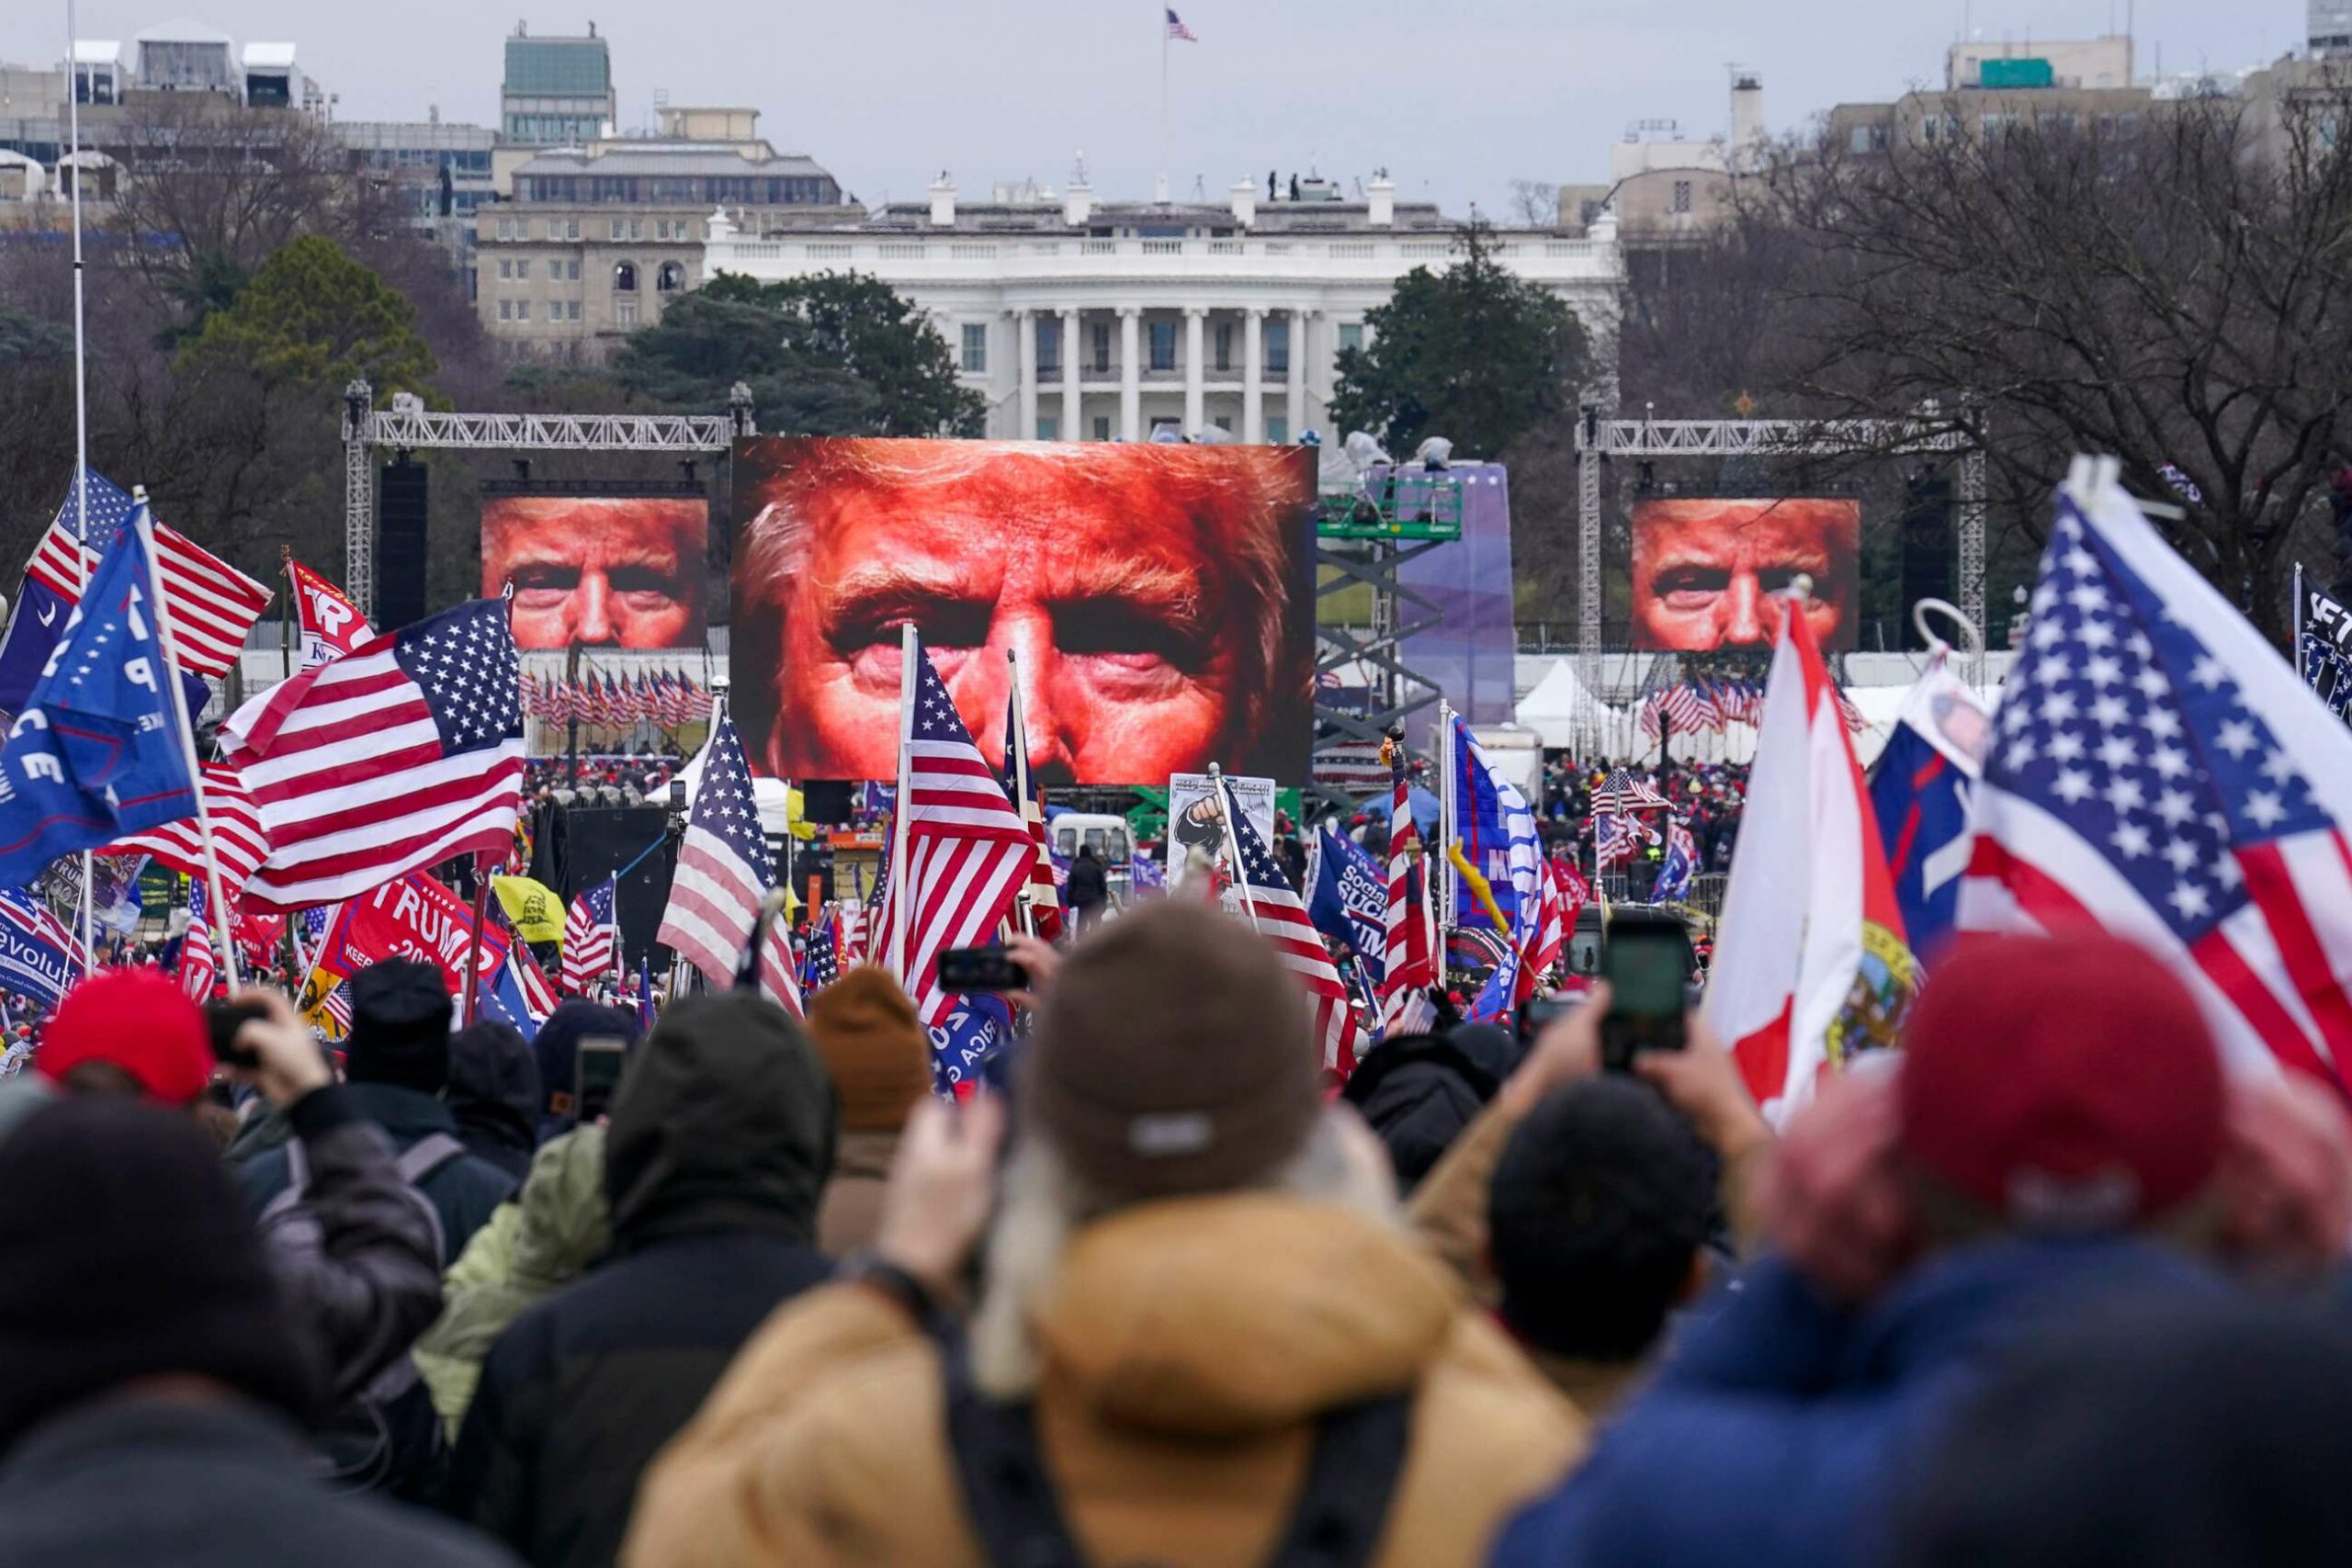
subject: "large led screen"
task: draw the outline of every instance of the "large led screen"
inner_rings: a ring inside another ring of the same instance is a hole
[[[757,437],[735,446],[730,702],[753,767],[795,780],[889,779],[897,773],[902,626],[913,623],[985,758],[1001,761],[1016,655],[1031,766],[1046,783],[1154,785],[1216,761],[1228,772],[1304,781],[1312,733],[1314,454],[1309,448]]]
[[[1769,648],[1777,633],[1777,609],[1768,601],[1802,573],[1811,579],[1807,615],[1823,649],[1846,651],[1856,647],[1859,614],[1860,503],[1851,499],[1792,499],[1645,498],[1632,508],[1631,639],[1634,649],[1684,651]]]
[[[708,506],[700,497],[516,497],[489,498],[481,512],[482,595],[495,597],[511,582],[514,591],[512,618],[517,645],[524,649],[561,649],[576,641],[587,646],[642,649],[701,648],[707,632]]]

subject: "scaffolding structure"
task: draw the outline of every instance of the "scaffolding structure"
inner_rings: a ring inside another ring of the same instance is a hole
[[[1984,626],[1986,487],[1984,453],[1977,435],[1928,411],[1919,417],[1896,419],[1784,420],[1631,420],[1606,418],[1597,405],[1583,407],[1575,432],[1577,491],[1579,612],[1577,672],[1588,699],[1599,703],[1602,650],[1601,479],[1605,462],[1612,457],[1753,457],[1957,456],[1957,572],[1960,609],[1978,627]],[[1966,679],[1981,689],[1985,673],[1982,641],[1967,660]]]
[[[342,434],[345,446],[345,591],[363,614],[373,618],[376,534],[374,452],[437,449],[519,452],[599,451],[693,455],[727,452],[736,438],[757,434],[750,389],[740,382],[730,391],[729,412],[723,415],[609,415],[495,414],[430,412],[413,396],[396,394],[390,411],[375,410],[370,384],[358,378],[345,388]]]
[[[1462,537],[1464,506],[1461,482],[1443,469],[1375,469],[1353,489],[1326,492],[1317,502],[1315,559],[1318,571],[1317,603],[1362,585],[1370,591],[1371,609],[1365,630],[1318,625],[1315,749],[1352,741],[1376,745],[1410,715],[1443,699],[1438,682],[1404,663],[1404,641],[1442,625],[1443,613],[1436,602],[1402,581],[1403,567]],[[1371,672],[1373,699],[1362,712],[1325,703],[1323,678],[1345,671]],[[1316,784],[1313,790],[1335,806],[1352,809],[1357,801],[1344,791]]]

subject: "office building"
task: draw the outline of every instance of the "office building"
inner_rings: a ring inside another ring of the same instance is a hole
[[[531,37],[522,24],[505,41],[499,133],[503,141],[521,147],[578,147],[611,135],[618,117],[608,42],[595,34],[593,22],[583,37]]]
[[[768,231],[728,215],[711,217],[701,265],[768,281],[843,269],[876,276],[931,315],[954,354],[964,381],[986,399],[989,436],[1023,439],[1144,439],[1168,426],[1188,434],[1215,427],[1246,442],[1289,442],[1309,428],[1326,432],[1338,354],[1368,342],[1367,313],[1391,298],[1397,277],[1417,266],[1442,267],[1453,253],[1455,222],[1427,203],[1401,201],[1384,175],[1351,197],[1322,179],[1235,183],[1227,202],[1097,202],[1082,179],[1057,195],[1028,186],[997,187],[987,202],[966,202],[944,175],[923,202],[889,205],[857,222]],[[1614,324],[1620,278],[1612,229],[1605,219],[1590,239],[1569,239],[1549,231],[1504,231],[1496,236],[1498,261],[1565,299],[1593,330]]]
[[[583,147],[545,150],[512,168],[510,199],[483,203],[474,209],[477,309],[489,334],[535,354],[562,359],[602,361],[621,335],[658,319],[666,301],[699,285],[705,275],[704,244],[714,213],[724,209],[735,224],[756,232],[808,221],[854,221],[862,212],[844,204],[838,183],[806,154],[778,152],[756,134],[758,113],[751,108],[662,107],[658,137],[598,140]]]

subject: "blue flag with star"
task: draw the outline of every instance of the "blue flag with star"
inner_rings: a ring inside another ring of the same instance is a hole
[[[196,804],[184,741],[164,681],[172,678],[153,619],[148,557],[139,528],[126,526],[112,540],[0,753],[0,886],[24,886],[54,858],[196,814]]]

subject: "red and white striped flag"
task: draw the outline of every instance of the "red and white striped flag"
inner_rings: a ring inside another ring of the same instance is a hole
[[[1385,964],[1380,993],[1380,1023],[1384,1035],[1424,1032],[1435,1021],[1435,1010],[1428,992],[1436,982],[1418,825],[1413,817],[1401,749],[1391,749],[1393,791],[1386,902],[1384,917]]]
[[[562,940],[560,970],[563,990],[571,995],[586,995],[594,982],[612,974],[616,948],[616,877],[611,877],[582,891],[569,907]]]
[[[179,663],[195,673],[223,677],[232,666],[249,631],[271,599],[271,590],[157,521],[152,529]],[[103,548],[78,546],[61,525],[52,525],[33,557],[27,574],[71,604],[78,603],[80,585],[95,570]]]
[[[1346,987],[1296,892],[1238,805],[1229,779],[1221,781],[1222,804],[1247,900],[1243,910],[1261,934],[1275,944],[1284,966],[1299,978],[1310,997],[1326,1066],[1344,1077],[1355,1067],[1357,1030]]]
[[[730,987],[763,901],[774,886],[773,860],[763,829],[754,791],[740,739],[731,719],[721,718],[704,754],[702,773],[680,846],[670,897],[655,940],[695,965],[717,988]],[[761,954],[760,989],[797,1018],[801,1001],[788,953],[779,959],[773,939]]]
[[[554,987],[528,947],[517,935],[510,949],[508,962],[515,966],[520,988],[526,1006],[535,1018],[544,1020],[555,1009],[559,999]]]
[[[1035,860],[1035,841],[976,745],[919,640],[909,635],[903,654],[913,665],[910,701],[902,702],[899,808],[905,863],[890,869],[879,925],[883,950],[929,1028],[944,1028],[955,998],[937,984],[937,955],[945,949],[983,944],[993,938],[1026,881]],[[897,945],[901,900],[905,928],[903,953]]]
[[[209,762],[201,765],[201,790],[226,896],[234,903],[269,853],[269,839],[259,814],[237,768],[230,763]],[[204,836],[195,817],[191,817],[115,840],[96,852],[110,854],[149,854],[166,866],[199,878],[205,877]]]
[[[200,877],[190,884],[187,906],[188,919],[179,952],[178,976],[185,993],[200,1003],[209,999],[218,971],[218,957],[208,916],[205,885]]]
[[[507,852],[518,819],[523,761],[518,658],[503,601],[480,599],[366,642],[353,652],[297,675],[276,689],[256,714],[236,716],[220,731],[270,840],[269,857],[247,882],[246,897],[259,909],[282,912],[363,894],[400,875],[469,852]]]

